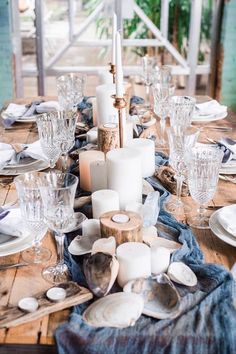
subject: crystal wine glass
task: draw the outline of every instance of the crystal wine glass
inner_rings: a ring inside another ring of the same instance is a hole
[[[197,141],[200,131],[200,130],[193,127],[189,127],[184,130],[179,126],[168,129],[169,153],[169,163],[175,172],[175,178],[177,183],[176,194],[176,198],[172,198],[166,202],[164,206],[167,211],[171,213],[178,214],[183,212],[181,211],[187,211],[187,208],[183,203],[181,199],[182,187],[183,182],[185,178],[186,170],[186,154],[190,149],[194,147]]]
[[[169,101],[170,111],[170,125],[173,126],[179,126],[183,128],[184,129],[189,126],[191,125],[192,115],[193,117],[194,108],[196,103],[196,99],[192,97],[188,96],[172,96]]]
[[[40,189],[44,207],[44,217],[46,223],[50,229],[56,232],[58,243],[59,260],[56,265],[45,268],[42,273],[43,277],[48,281],[54,283],[58,283],[66,281],[69,279],[68,267],[64,262],[64,239],[65,237],[64,232],[68,230],[74,222],[74,213],[73,208],[76,189],[78,182],[78,178],[70,173],[63,173],[49,172],[40,181],[41,184]]]
[[[174,94],[175,86],[169,83],[157,83],[152,86],[153,97],[154,99],[154,111],[157,116],[160,117],[160,126],[161,130],[160,132],[161,134],[159,143],[162,148],[166,146],[165,135],[165,120],[166,118],[169,114],[169,103],[170,97]]]
[[[54,168],[55,164],[57,161],[59,157],[61,152],[60,148],[60,144],[56,138],[58,129],[57,128],[57,121],[54,117],[49,114],[42,114],[37,116],[36,122],[37,124],[40,141],[41,146],[43,151],[49,160],[50,166],[50,168]]]
[[[146,55],[147,56],[142,57],[142,74],[146,90],[146,106],[149,107],[150,105],[150,86],[152,85],[153,73],[154,69],[156,65],[156,57],[154,57]]]
[[[17,176],[14,180],[15,185],[17,190],[21,213],[24,220],[27,228],[32,235],[34,235],[33,248],[26,250],[22,253],[22,259],[28,263],[41,263],[46,261],[50,259],[51,255],[50,250],[41,246],[41,240],[42,236],[46,234],[47,226],[44,221],[43,204],[39,188],[38,182],[39,178],[45,175],[45,173],[35,172],[30,172],[32,173],[27,173]]]
[[[219,149],[213,146],[202,144],[192,149],[189,154],[187,162],[188,174],[188,183],[191,196],[196,202],[200,205],[197,216],[193,216],[188,218],[188,224],[193,227],[201,229],[209,229],[209,219],[206,214],[206,210],[205,205],[213,198],[217,185],[219,176],[219,172],[221,165],[223,157],[223,152]]]
[[[70,73],[66,75],[63,75],[57,78],[57,89],[59,105],[62,110],[69,110],[76,106],[82,100],[83,96],[83,92],[85,80],[85,75],[81,74],[74,73]]]

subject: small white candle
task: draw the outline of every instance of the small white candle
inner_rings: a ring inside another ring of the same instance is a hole
[[[26,298],[22,298],[18,303],[18,307],[22,310],[26,312],[34,312],[38,309],[39,305],[37,299],[33,297],[24,297]]]
[[[96,220],[97,219],[103,214],[107,212],[115,210],[119,210],[119,194],[115,191],[107,189],[103,189],[105,190],[100,190],[93,193],[92,194],[92,204],[93,216]]]
[[[99,252],[108,253],[112,255],[114,255],[116,250],[116,242],[115,237],[111,236],[108,238],[102,238],[95,241],[92,247],[92,254]]]
[[[116,40],[117,24],[117,16],[114,12],[113,14],[113,18],[112,35],[112,58],[111,62],[114,66],[115,65],[116,57]]]
[[[158,247],[158,245],[154,245],[152,246],[151,247],[151,270],[152,274],[157,275],[166,272],[168,268],[170,261],[170,251],[166,248],[162,247]]]
[[[87,143],[97,144],[98,133],[97,130],[93,129],[92,129],[88,131],[86,135],[86,139]]]
[[[90,236],[101,235],[100,225],[100,221],[97,219],[86,219],[82,224],[82,236]]]
[[[116,97],[121,98],[123,97],[123,76],[122,61],[121,44],[121,40],[120,33],[118,32],[116,32]]]
[[[94,161],[103,161],[105,160],[105,156],[103,152],[99,151],[91,150],[93,151],[86,151],[81,153],[79,157],[79,161],[80,181],[80,186],[83,190],[87,191],[91,191],[91,177],[90,164]]]
[[[66,297],[66,293],[65,289],[58,287],[53,287],[48,290],[46,294],[48,298],[52,301],[57,302],[63,301]]]
[[[122,288],[128,281],[136,279],[142,277],[149,277],[151,274],[151,257],[150,248],[146,245],[142,243],[136,242],[128,242],[124,243],[117,248],[117,258],[119,263],[118,282]]]
[[[111,96],[116,94],[116,88],[115,84],[103,84],[105,85],[100,85],[96,87],[96,92],[97,114],[97,125],[99,126],[108,123],[112,122],[114,123],[118,123],[118,114],[117,109],[113,106],[114,100],[115,99]]]
[[[103,189],[107,189],[107,171],[106,162],[104,161],[95,161],[90,164],[91,182],[91,191],[94,192]]]
[[[141,160],[141,153],[140,153],[132,149],[122,148],[120,149],[115,149],[108,152],[106,156],[107,164],[108,188],[115,191],[119,194],[120,204],[120,209],[125,209],[126,205],[132,202],[142,202],[142,183]]]
[[[155,171],[155,145],[154,141],[149,139],[138,138],[130,141],[126,143],[126,147],[134,149],[140,152],[141,153],[142,167],[142,177],[149,177],[153,175]]]

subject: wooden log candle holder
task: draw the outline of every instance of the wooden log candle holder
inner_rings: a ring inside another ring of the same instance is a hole
[[[113,211],[102,214],[100,218],[100,222],[101,232],[102,237],[107,237],[114,236],[116,240],[117,245],[127,242],[142,242],[142,222],[141,218],[138,214],[134,212],[124,211]]]
[[[106,154],[109,151],[114,149],[119,148],[119,132],[118,125],[114,123],[108,123],[98,127],[98,149]]]

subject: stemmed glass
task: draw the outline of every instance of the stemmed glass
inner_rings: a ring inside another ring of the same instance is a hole
[[[73,146],[74,146],[75,140],[75,132],[78,115],[78,113],[76,109],[71,109],[73,110],[64,111],[66,110],[49,113],[49,117],[51,117],[53,121],[54,119],[55,121],[55,130],[56,128],[55,140],[59,143],[62,159],[62,168],[63,172],[65,172],[67,168],[67,159],[68,153]]]
[[[70,73],[66,75],[63,75],[57,78],[57,87],[58,99],[59,105],[62,110],[69,110],[76,106],[82,100],[83,96],[83,92],[85,80],[85,75],[81,74],[74,73]]]
[[[188,96],[172,96],[169,101],[170,115],[170,125],[173,126],[179,126],[183,129],[191,125],[192,115],[193,117],[194,108],[196,103],[196,99],[192,97]]]
[[[146,90],[146,106],[149,107],[150,105],[150,86],[152,85],[153,73],[154,69],[156,65],[156,57],[152,57],[147,55],[143,57],[142,58],[142,74]]]
[[[186,153],[196,144],[200,131],[194,127],[190,127],[184,130],[180,127],[174,127],[168,129],[169,153],[169,163],[175,172],[175,177],[177,185],[176,192],[176,198],[172,198],[165,203],[164,207],[168,212],[176,214],[180,213],[184,210],[186,213],[187,208],[183,203],[181,199],[182,187],[183,181],[185,180],[186,168]]]
[[[169,101],[172,95],[174,94],[175,86],[170,83],[163,83],[159,82],[161,83],[155,83],[152,87],[153,96],[154,100],[154,112],[159,118],[160,116],[160,132],[161,134],[159,143],[161,148],[166,146],[165,135],[165,126],[166,118],[169,114]]]
[[[60,144],[56,138],[58,129],[57,128],[57,120],[49,114],[42,114],[37,116],[36,122],[37,124],[40,141],[41,146],[43,151],[49,160],[50,166],[50,168],[54,168],[55,164],[57,161],[59,157],[61,152],[60,148]]]
[[[15,185],[17,190],[21,213],[23,218],[25,222],[26,227],[33,236],[34,234],[33,248],[26,250],[22,253],[22,259],[28,263],[41,263],[46,261],[50,259],[51,255],[51,251],[49,249],[41,247],[41,239],[44,234],[46,234],[47,226],[44,222],[43,205],[42,199],[40,193],[38,182],[39,178],[45,175],[45,173],[35,172],[30,172],[32,173],[27,173],[17,176],[14,180]]]
[[[188,224],[193,227],[201,229],[209,229],[209,219],[206,214],[206,210],[205,205],[213,198],[217,185],[219,176],[219,172],[221,165],[223,157],[223,152],[219,149],[213,146],[206,145],[202,144],[192,149],[189,154],[187,162],[188,174],[188,183],[191,196],[200,206],[198,210],[198,214],[194,216],[188,218]]]
[[[64,233],[71,227],[74,220],[74,213],[73,208],[76,189],[78,182],[78,178],[70,173],[62,173],[50,172],[44,176],[40,181],[40,190],[44,207],[44,216],[46,224],[51,230],[55,231],[57,235],[59,258],[58,262],[56,265],[45,268],[42,273],[43,277],[48,281],[54,283],[66,282],[69,278],[68,266],[64,263],[64,239],[65,237]]]

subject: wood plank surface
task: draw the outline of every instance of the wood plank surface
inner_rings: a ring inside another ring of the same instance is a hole
[[[56,260],[56,256],[55,243],[53,237],[48,233],[43,240],[43,246],[49,248],[52,252],[53,256],[49,263],[41,265],[32,265],[17,269],[1,270],[0,293],[0,305],[16,305],[18,301],[21,297],[33,295],[48,288],[50,284],[42,279],[41,274],[42,268],[49,264],[53,264]],[[69,310],[59,311],[23,325],[8,329],[0,329],[0,344],[33,344],[54,345],[53,333],[59,325],[67,320],[69,315]],[[230,269],[236,260],[236,248],[226,244],[220,240],[209,230],[200,230],[192,229],[204,254],[206,262],[221,264]],[[227,136],[236,139],[236,114],[229,113],[227,119],[201,124],[193,124],[202,128],[200,136],[201,142],[206,142],[207,137],[217,139],[223,136]],[[0,128],[0,140],[8,143],[13,142],[32,142],[38,139],[35,128],[35,124],[15,123],[12,129],[6,130]],[[236,184],[220,180],[217,191],[211,203],[213,205],[228,205],[236,202]],[[5,177],[0,176],[0,205],[16,202],[17,199],[14,184],[8,185],[3,183]],[[18,253],[13,255],[5,257],[0,257],[0,264],[18,262],[20,259],[20,254]],[[233,127],[232,131],[228,132],[216,131],[206,126],[222,126]],[[182,200],[190,205],[192,209],[197,208],[197,206],[190,197],[186,197]],[[30,102],[32,99],[16,100],[21,103]],[[159,122],[156,127],[159,131]],[[206,99],[204,96],[201,100]]]

